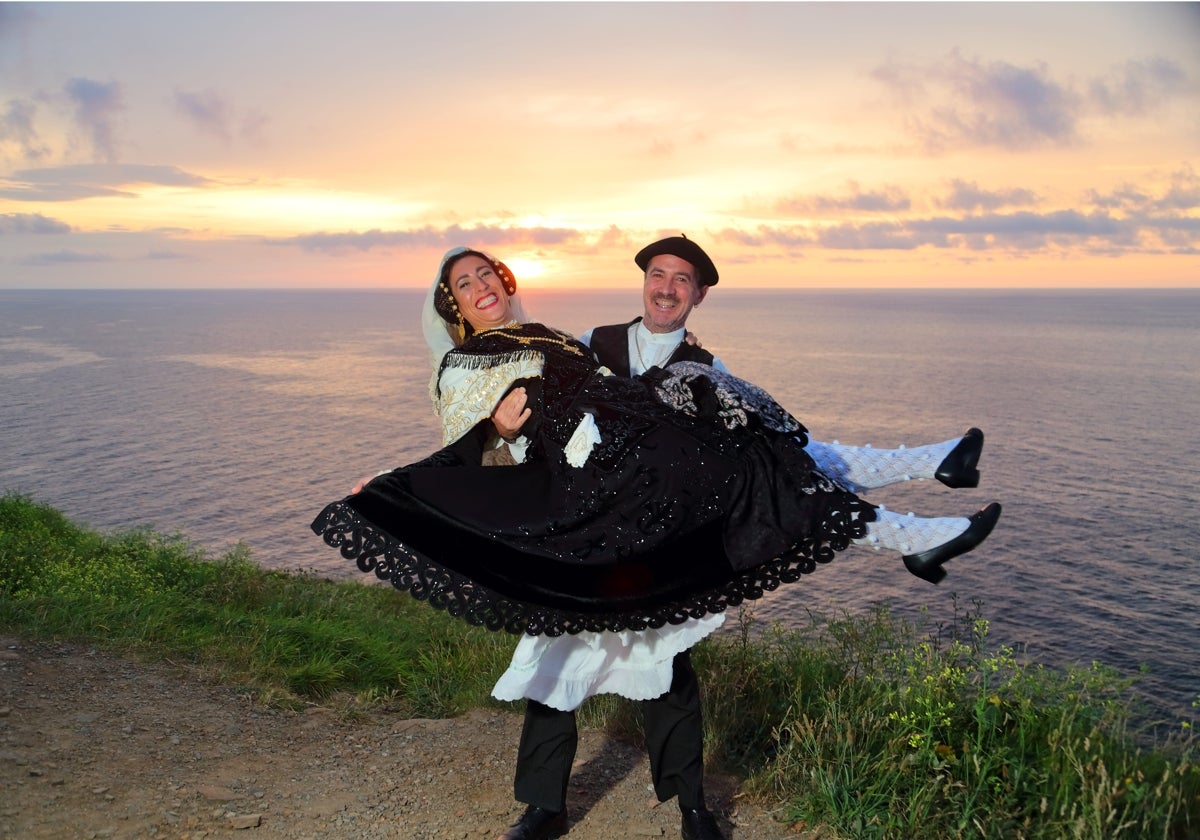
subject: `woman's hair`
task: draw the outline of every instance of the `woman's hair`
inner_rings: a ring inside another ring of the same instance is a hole
[[[450,274],[453,266],[461,259],[472,256],[482,259],[489,264],[501,280],[507,294],[512,297],[517,288],[515,279],[511,271],[504,263],[485,253],[476,250],[468,249],[457,254],[443,265],[434,298],[435,311],[449,324],[458,327],[460,334],[464,337],[473,333],[473,327],[465,319],[459,309],[450,285]]]

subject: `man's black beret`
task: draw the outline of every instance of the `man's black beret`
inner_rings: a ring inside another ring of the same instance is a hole
[[[636,254],[635,262],[644,272],[653,257],[665,254],[675,256],[686,261],[696,268],[701,285],[709,286],[716,285],[719,278],[715,265],[701,247],[682,235],[662,239],[647,246]]]

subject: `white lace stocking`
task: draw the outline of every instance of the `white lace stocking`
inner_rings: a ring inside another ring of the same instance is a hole
[[[959,437],[940,443],[909,448],[887,449],[876,449],[870,446],[856,447],[810,440],[805,450],[823,473],[851,491],[860,494],[869,490],[908,480],[933,478],[935,471],[948,454],[963,439]]]
[[[920,553],[945,543],[962,533],[971,525],[967,517],[918,517],[911,513],[904,515],[890,511],[881,506],[877,510],[877,520],[867,524],[867,533],[865,537],[853,540],[854,544],[898,551],[903,555]]]

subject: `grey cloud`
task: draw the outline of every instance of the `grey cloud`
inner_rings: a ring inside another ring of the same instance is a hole
[[[1149,195],[1131,186],[1126,185],[1106,194],[1102,194],[1094,190],[1089,190],[1086,196],[1089,203],[1095,206],[1107,209],[1135,208],[1144,207],[1153,200]]]
[[[890,190],[886,192],[861,193],[853,197],[848,204],[849,209],[861,211],[882,212],[890,212],[909,209],[912,201],[906,196],[895,190]]]
[[[1081,96],[1053,80],[1046,66],[1021,67],[1004,61],[986,62],[964,58],[956,53],[939,63],[923,67],[891,61],[876,67],[870,74],[904,105],[908,125],[928,151],[940,151],[947,148],[984,146],[1015,150],[1046,145],[1070,145],[1078,140],[1077,127],[1082,105]]]
[[[929,240],[923,241],[911,230],[897,223],[885,222],[876,222],[864,224],[844,224],[820,230],[816,235],[816,241],[821,247],[844,250],[910,250],[925,244],[936,244],[944,246],[944,242],[935,243]]]
[[[1037,201],[1037,195],[1033,191],[1020,188],[990,191],[979,188],[977,184],[959,179],[952,179],[949,193],[946,197],[938,202],[941,207],[965,211],[994,210],[1002,207],[1030,205]]]
[[[1080,97],[1051,80],[1046,67],[1024,68],[1000,61],[985,64],[958,58],[951,69],[952,83],[970,106],[960,111],[944,111],[944,125],[956,130],[961,138],[971,140],[981,145],[1015,149],[1048,142],[1057,145],[1069,144],[1075,140]]]
[[[833,249],[897,249],[910,250],[925,246],[938,248],[965,247],[978,250],[993,248],[1017,248],[1032,250],[1055,244],[1077,244],[1094,240],[1127,247],[1137,240],[1139,230],[1147,225],[1144,220],[1118,218],[1102,211],[1088,213],[1066,210],[1047,213],[1021,212],[1006,214],[989,213],[963,217],[936,217],[893,223],[844,224],[819,231],[816,239],[821,246]]]
[[[1200,218],[1189,216],[1179,216],[1174,215],[1145,219],[1142,223],[1148,227],[1152,227],[1159,230],[1190,234],[1194,236],[1200,234]]]
[[[761,237],[748,231],[732,228],[727,228],[718,233],[718,238],[722,241],[730,242],[739,245],[754,247],[760,247],[763,243]]]
[[[447,228],[444,234],[450,244],[476,243],[482,245],[492,245],[530,243],[541,245],[556,245],[579,239],[578,231],[568,228],[549,228],[545,227],[525,228],[502,228],[483,226],[466,229],[455,225]]]
[[[339,252],[350,250],[366,251],[374,248],[445,247],[467,244],[483,247],[499,245],[532,243],[542,245],[559,244],[580,238],[578,232],[572,229],[546,228],[506,228],[480,226],[468,229],[453,225],[443,229],[428,227],[412,230],[407,230],[328,233],[324,232],[270,240],[273,244],[298,246],[311,251]]]
[[[868,71],[868,76],[883,84],[893,94],[905,102],[923,95],[927,87],[925,78],[930,74],[914,64],[892,57]]]
[[[268,239],[269,243],[283,245],[296,245],[308,251],[341,252],[349,250],[368,251],[378,247],[384,248],[395,247],[417,247],[440,244],[437,235],[429,228],[415,231],[383,231],[378,229],[362,232],[342,232],[338,233],[320,232],[284,238]]]
[[[812,244],[817,240],[803,228],[778,226],[761,225],[752,232],[733,228],[726,228],[717,235],[720,240],[751,247],[762,247],[770,245],[778,245],[789,249]]]
[[[1200,175],[1188,164],[1171,173],[1168,183],[1154,192],[1126,185],[1106,194],[1091,190],[1075,208],[1039,212],[1025,209],[1043,201],[1034,191],[1019,187],[989,190],[965,179],[952,179],[935,204],[953,212],[943,214],[837,222],[841,210],[899,205],[899,190],[862,191],[852,182],[848,196],[790,198],[775,207],[802,215],[824,211],[819,224],[797,224],[791,219],[753,229],[726,229],[719,234],[724,241],[753,248],[777,246],[794,252],[797,248],[817,246],[834,250],[910,250],[921,248],[1021,251],[1033,252],[1058,247],[1082,248],[1093,254],[1118,255],[1136,250],[1168,249],[1180,255],[1200,246],[1200,219],[1194,212],[1200,205]],[[873,203],[860,198],[881,195],[889,200]]]
[[[1031,192],[1019,189],[996,192],[981,191],[975,183],[953,180],[949,198],[942,203],[963,211],[964,215],[937,215],[914,218],[842,223],[826,227],[812,228],[793,225],[763,226],[752,232],[725,230],[721,235],[724,240],[754,247],[781,245],[789,249],[810,244],[833,250],[911,250],[919,248],[1019,251],[1031,253],[1056,248],[1080,248],[1091,253],[1118,256],[1124,253],[1166,251],[1185,255],[1200,248],[1200,218],[1193,213],[1200,205],[1200,178],[1189,165],[1172,174],[1169,184],[1155,195],[1129,186],[1104,195],[1092,191],[1081,208],[1039,212],[1030,211],[998,212],[994,208],[1037,198]]]
[[[1186,90],[1188,86],[1187,76],[1178,65],[1165,59],[1158,58],[1144,61],[1131,61],[1114,71],[1109,78],[1092,80],[1089,87],[1089,99],[1103,113],[1117,115],[1143,115],[1175,94]]]
[[[110,164],[86,164],[80,165],[24,169],[0,179],[0,197],[24,201],[68,201],[101,196],[136,197],[135,193],[125,188],[143,184],[152,184],[168,186],[203,187],[212,184],[210,180],[170,165]]]
[[[22,264],[32,266],[66,264],[111,262],[113,257],[100,253],[90,253],[65,250],[57,252],[33,255],[21,260]]]
[[[1191,168],[1188,167],[1172,175],[1171,185],[1167,192],[1155,205],[1158,209],[1171,210],[1188,210],[1200,208],[1200,179]]]
[[[104,83],[82,78],[72,78],[66,83],[65,92],[75,106],[75,123],[90,138],[94,157],[99,160],[114,162],[118,156],[116,141],[115,121],[124,108],[121,98],[121,88],[117,82]]]
[[[1080,125],[1083,117],[1097,114],[1103,117],[1143,116],[1179,97],[1194,96],[1198,85],[1177,62],[1157,57],[1123,63],[1105,76],[1068,83],[1056,79],[1045,64],[1021,66],[1002,61],[983,61],[952,54],[942,61],[923,66],[892,59],[874,68],[869,75],[886,88],[898,108],[903,108],[906,125],[928,152],[955,148],[990,147],[1015,151],[1046,146],[1070,146],[1081,141]]]
[[[929,232],[939,236],[965,235],[993,237],[997,241],[1026,241],[1031,237],[1036,238],[1061,235],[1072,237],[1109,237],[1121,234],[1121,220],[1102,211],[1083,213],[1073,209],[1046,213],[1025,211],[1007,214],[984,214],[959,218],[935,218],[914,223],[913,229],[922,233]]]
[[[1200,208],[1200,178],[1190,166],[1186,166],[1171,174],[1169,186],[1161,196],[1150,195],[1130,185],[1124,185],[1106,194],[1092,190],[1088,194],[1088,201],[1099,207],[1120,209],[1132,213],[1147,213],[1162,212],[1167,213],[1184,212]]]
[[[176,108],[191,119],[192,123],[202,130],[213,134],[225,140],[230,139],[230,106],[214,91],[190,92],[176,90],[174,97]]]
[[[19,100],[10,100],[3,114],[0,114],[0,141],[9,141],[15,143],[21,150],[21,154],[24,159],[34,161],[41,159],[49,153],[49,148],[41,142],[33,124],[36,107],[33,103]]]
[[[774,208],[779,212],[797,214],[837,211],[872,212],[893,212],[910,209],[912,201],[902,190],[892,187],[874,191],[862,191],[857,183],[851,182],[848,186],[849,194],[838,197],[826,196],[800,197],[781,200]]]
[[[127,191],[77,184],[57,184],[35,185],[25,183],[12,186],[0,186],[0,198],[21,201],[51,202],[70,201],[96,197],[122,197],[133,198],[134,194]]]
[[[180,261],[193,259],[188,255],[180,252],[160,250],[149,250],[142,256],[123,259],[101,252],[87,252],[65,249],[57,251],[30,255],[20,260],[21,265],[40,266],[123,262],[160,261]]]
[[[31,234],[39,235],[44,234],[65,234],[71,231],[70,226],[58,220],[39,214],[0,214],[0,235]]]
[[[1172,253],[1183,254],[1194,254],[1200,252],[1200,218],[1188,216],[1173,215],[1168,217],[1160,217],[1146,220],[1144,223],[1146,227],[1153,230]]]

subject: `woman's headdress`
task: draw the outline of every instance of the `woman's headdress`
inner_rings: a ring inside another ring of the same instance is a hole
[[[422,315],[423,333],[430,350],[433,373],[436,378],[442,359],[446,352],[462,344],[472,329],[459,310],[450,287],[448,274],[451,264],[463,256],[472,255],[480,257],[490,264],[500,279],[509,297],[510,306],[514,319],[522,323],[528,321],[518,294],[516,280],[510,269],[501,261],[484,252],[463,247],[458,247],[445,252],[432,285],[426,297]]]
[[[459,309],[450,286],[449,271],[453,262],[465,256],[477,256],[489,264],[500,279],[510,299],[516,294],[517,288],[515,279],[510,269],[501,261],[483,252],[465,248],[457,250],[453,258],[444,258],[439,271],[439,275],[434,295],[434,310],[448,323],[456,327],[458,332],[459,344],[472,330]]]

